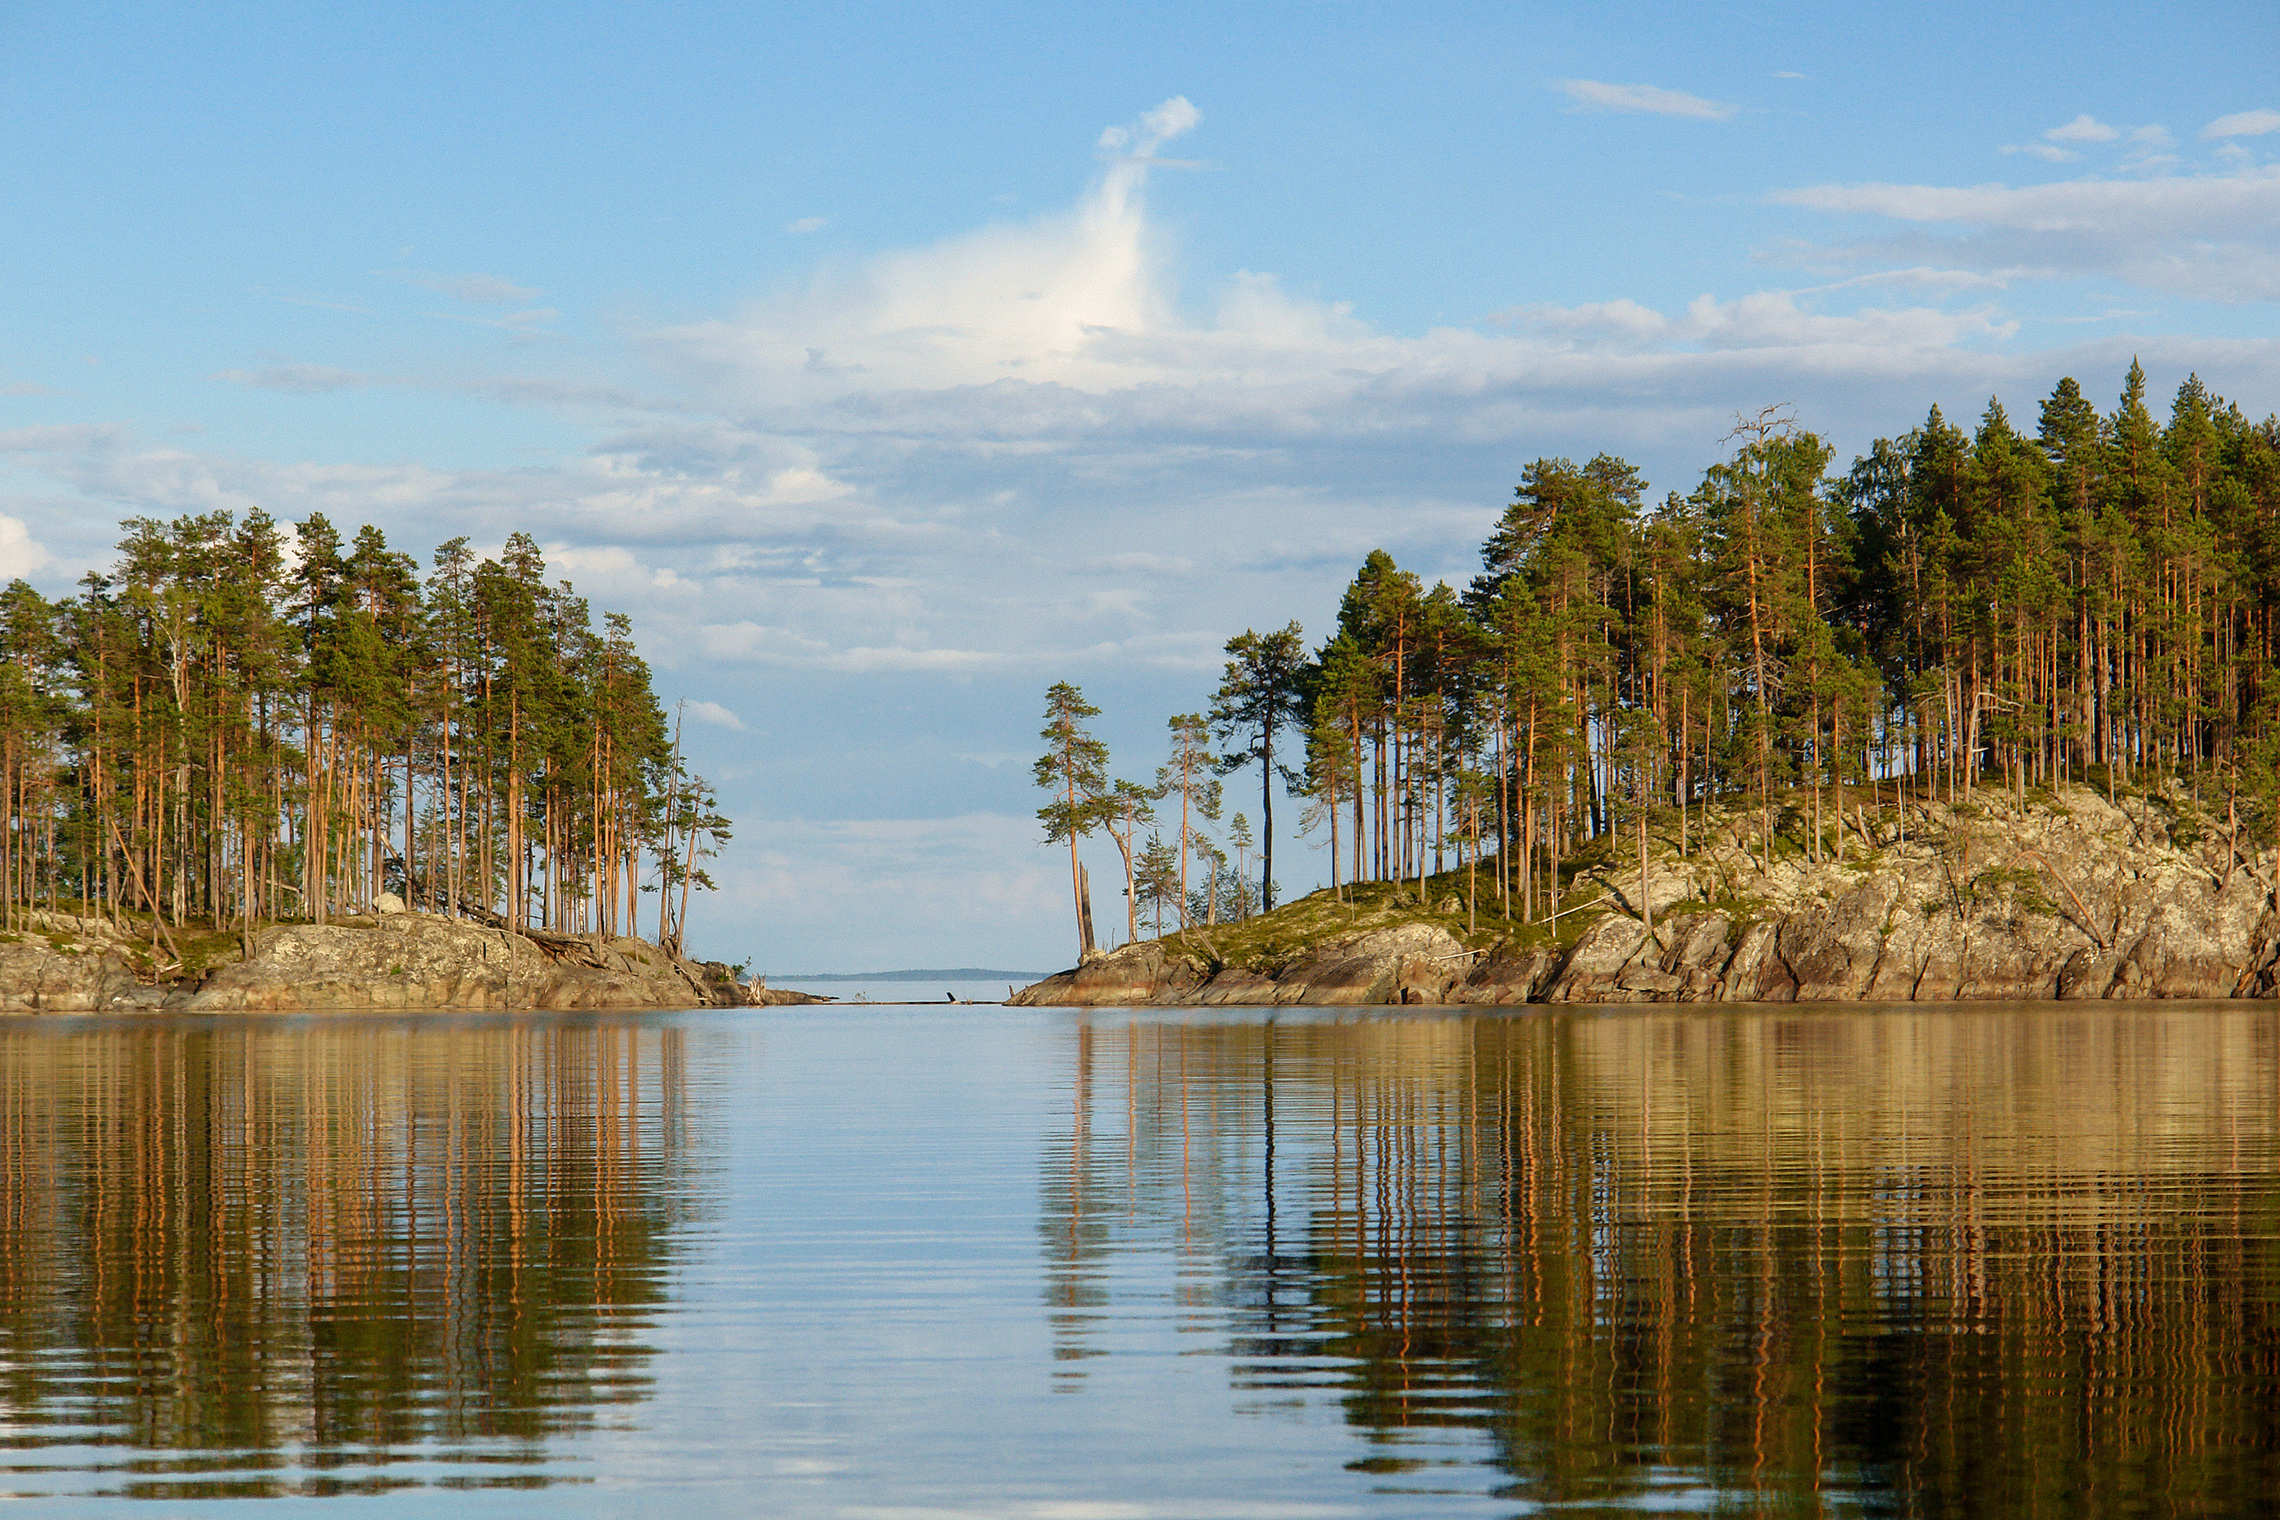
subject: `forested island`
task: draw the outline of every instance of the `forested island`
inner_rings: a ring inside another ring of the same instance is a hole
[[[2062,380],[2023,432],[1992,399],[1969,434],[1932,412],[1834,473],[1832,448],[1778,407],[1741,419],[1695,489],[1650,504],[1641,474],[1620,458],[1540,459],[1526,469],[1467,587],[1427,586],[1382,551],[1369,556],[1343,595],[1330,637],[1309,650],[1298,624],[1229,641],[1227,673],[1208,710],[1170,718],[1169,759],[1150,781],[1114,780],[1081,691],[1065,683],[1048,692],[1041,821],[1070,851],[1081,965],[1024,993],[1027,1002],[1327,1002],[2271,995],[2280,942],[2271,877],[2280,805],[2280,721],[2274,619],[2280,600],[2280,419],[2258,421],[2189,378],[2159,420],[2135,363],[2110,413]],[[1332,885],[1277,911],[1271,811],[1278,790],[1299,799]],[[1075,840],[1097,831],[1114,839],[1125,865],[1126,948],[1101,955]],[[1240,812],[1221,829],[1221,777],[1250,771],[1265,828],[1256,845]]]
[[[568,581],[551,581],[536,542],[517,532],[494,561],[458,537],[434,550],[426,571],[368,524],[347,541],[321,514],[287,527],[260,510],[125,521],[115,564],[57,602],[18,579],[0,597],[0,1005],[37,1008],[136,1006],[555,1006],[737,1000],[737,977],[681,958],[689,904],[729,827],[706,780],[690,771],[623,615],[594,615]]]

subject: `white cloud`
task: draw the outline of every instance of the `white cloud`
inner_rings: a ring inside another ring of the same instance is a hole
[[[2088,114],[2082,114],[2062,126],[2048,130],[2042,135],[2050,142],[2071,143],[2110,142],[2120,138],[2119,129],[2096,120]]]
[[[519,333],[532,333],[549,324],[560,320],[562,313],[556,308],[537,308],[491,317],[454,313],[440,313],[434,314],[462,323],[492,327]]]
[[[288,363],[255,370],[233,369],[220,371],[213,378],[249,387],[307,395],[360,389],[371,383],[368,376],[349,370],[307,363]]]
[[[1567,95],[1578,108],[1649,114],[1725,122],[1737,114],[1741,108],[1682,92],[1640,84],[1615,84],[1585,79],[1554,80],[1554,87]]]
[[[1194,129],[1202,120],[1200,111],[1183,96],[1174,96],[1142,115],[1133,126],[1111,126],[1102,132],[1097,145],[1103,151],[1138,160],[1152,159],[1161,145]]]
[[[2022,276],[2016,271],[1980,272],[1919,265],[1894,269],[1874,271],[1822,286],[1817,289],[1828,290],[1891,285],[1938,291],[1995,290],[2007,288]]]
[[[2024,187],[1995,184],[1961,187],[1878,183],[1813,186],[1773,193],[1776,203],[1835,213],[1868,215],[1940,230],[1939,235],[1906,234],[1855,247],[1820,249],[1822,256],[1852,261],[1917,262],[1929,255],[1944,264],[2037,277],[2114,275],[2145,287],[2214,300],[2253,301],[2280,298],[2280,167],[2243,167],[2222,174],[2158,175],[2142,180],[2087,178]]]
[[[1519,466],[1537,454],[1617,451],[1644,465],[1659,488],[1690,488],[1738,410],[1786,398],[1844,450],[1920,417],[1928,401],[1972,409],[1999,391],[2018,414],[2064,372],[2110,388],[2136,353],[2159,378],[2196,370],[2226,394],[2280,395],[2280,345],[2114,332],[2061,350],[2022,351],[2008,293],[2053,275],[2113,274],[2163,288],[2260,290],[2274,270],[2275,170],[2032,186],[1835,185],[1783,192],[1774,199],[1808,213],[1875,219],[1871,242],[1780,250],[1824,283],[1650,304],[1611,287],[1604,301],[1520,305],[1496,321],[1400,332],[1249,270],[1185,292],[1147,197],[1150,173],[1199,116],[1180,97],[1107,135],[1092,183],[1066,208],[825,269],[801,289],[641,338],[653,371],[598,366],[568,345],[537,350],[525,375],[386,377],[283,360],[223,377],[292,391],[407,385],[561,409],[591,443],[585,453],[518,467],[248,458],[103,426],[50,426],[0,434],[1,486],[38,476],[42,495],[0,495],[0,508],[29,526],[19,551],[0,518],[0,566],[54,549],[63,566],[100,562],[118,516],[260,506],[287,521],[321,510],[343,525],[375,520],[412,553],[460,532],[492,546],[516,527],[541,532],[551,566],[602,609],[629,611],[667,701],[690,691],[691,739],[771,776],[730,808],[748,820],[721,874],[738,900],[773,903],[842,846],[856,852],[815,932],[876,932],[878,881],[910,894],[1000,892],[1013,907],[986,931],[1020,920],[1035,827],[780,825],[751,819],[771,807],[860,808],[811,802],[876,735],[818,737],[758,714],[848,708],[880,695],[975,690],[973,731],[947,725],[931,761],[978,788],[1005,779],[983,760],[1028,729],[1028,701],[1047,679],[1115,674],[1119,711],[1153,708],[1120,757],[1160,743],[1161,718],[1208,693],[1229,633],[1300,616],[1316,632],[1363,554],[1382,546],[1429,577],[1465,577]],[[2104,281],[2060,311],[2102,311],[2116,298]],[[706,722],[713,710],[757,714],[745,731]],[[1020,731],[1003,723],[1013,689],[1023,695]],[[907,757],[861,759],[888,777]]]
[[[1092,568],[1119,574],[1164,575],[1183,575],[1191,573],[1195,568],[1192,560],[1184,556],[1166,555],[1143,551],[1124,551],[1108,555],[1096,556],[1086,563]]]
[[[969,672],[1002,663],[1007,655],[995,651],[917,646],[837,646],[784,627],[770,627],[747,621],[708,625],[701,630],[706,652],[714,658],[732,662],[814,667],[848,673],[895,672]]]
[[[1934,307],[1872,308],[1825,316],[1799,304],[1791,292],[1761,292],[1724,303],[1705,293],[1674,318],[1627,300],[1575,307],[1537,306],[1506,314],[1513,325],[1574,337],[1614,339],[1626,345],[1688,344],[1714,350],[1870,349],[1888,352],[1949,348],[1967,340],[2009,337],[2017,326],[1985,306],[1957,313]]]
[[[2262,108],[2220,116],[2208,124],[2199,135],[2205,139],[2217,139],[2264,135],[2280,130],[2280,110]]]
[[[749,732],[748,727],[741,718],[721,704],[708,700],[689,700],[682,705],[688,716],[702,723],[739,732]]]
[[[784,229],[787,233],[795,235],[807,235],[820,231],[829,225],[829,219],[822,216],[809,216],[792,221],[786,224]]]
[[[0,514],[0,577],[15,578],[33,574],[49,563],[50,555],[42,544],[32,539],[28,526],[16,517]]]
[[[487,274],[472,273],[455,275],[412,275],[403,277],[413,283],[469,304],[484,305],[506,305],[535,300],[542,292]]]
[[[2025,154],[2050,162],[2068,162],[2076,160],[2080,155],[2069,150],[2044,143],[2030,144],[2004,144],[1999,151],[2005,154]]]
[[[755,925],[747,945],[724,941],[719,952],[734,960],[751,955],[753,972],[773,974],[881,969],[882,962],[924,965],[1005,964],[1043,970],[1075,952],[1062,947],[1070,914],[1067,854],[1043,849],[1034,817],[974,811],[942,818],[760,818],[740,823],[734,859],[714,868],[725,901],[707,910],[740,916]],[[1095,899],[1120,932],[1121,920],[1098,884]],[[1106,860],[1093,863],[1096,881],[1120,881]],[[891,938],[879,938],[881,925],[892,925]]]

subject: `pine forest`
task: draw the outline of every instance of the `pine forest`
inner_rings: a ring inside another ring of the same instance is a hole
[[[184,926],[243,932],[271,920],[323,921],[372,909],[388,891],[413,906],[533,933],[641,934],[677,948],[692,892],[709,886],[702,864],[728,835],[708,784],[688,773],[625,616],[605,614],[599,629],[568,581],[549,584],[538,545],[518,532],[497,560],[477,558],[464,537],[435,549],[427,574],[368,525],[347,542],[322,515],[285,528],[259,510],[126,521],[113,569],[84,577],[77,595],[53,602],[19,579],[0,598],[7,655],[0,686],[0,893],[12,929],[32,907],[96,913],[133,927],[163,958]]]
[[[1144,907],[1173,927],[1274,900],[1271,812],[1278,780],[1298,795],[1333,884],[1412,881],[1469,863],[1503,917],[1531,923],[1558,909],[1562,862],[1587,849],[1646,849],[1650,825],[1683,852],[1709,806],[1743,817],[1749,848],[1819,857],[1843,810],[1901,790],[1967,803],[1979,788],[2191,786],[2249,855],[2275,842],[2280,683],[2280,420],[2257,422],[2189,378],[2159,419],[2134,363],[2114,410],[2102,414],[2071,378],[2057,385],[2025,432],[1992,400],[1968,433],[1933,409],[1921,425],[1835,470],[1831,447],[1779,407],[1740,420],[1695,489],[1650,504],[1640,473],[1620,458],[1540,459],[1525,469],[1467,587],[1427,586],[1383,552],[1371,553],[1345,591],[1329,638],[1307,650],[1297,625],[1231,640],[1226,678],[1210,711],[1171,719],[1173,760],[1151,785],[1108,781],[1105,749],[1083,750],[1091,709],[1072,685],[1054,688],[1037,779],[1056,799],[1039,814],[1054,841],[1106,828],[1124,851],[1134,933]],[[1216,776],[1241,770],[1266,819],[1259,872],[1224,890]],[[1233,747],[1196,764],[1199,737]]]

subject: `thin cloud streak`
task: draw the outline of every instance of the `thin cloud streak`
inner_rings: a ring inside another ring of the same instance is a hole
[[[1616,84],[1587,79],[1554,80],[1552,87],[1567,95],[1578,109],[1655,115],[1724,122],[1739,114],[1740,107],[1686,93],[1642,84]]]

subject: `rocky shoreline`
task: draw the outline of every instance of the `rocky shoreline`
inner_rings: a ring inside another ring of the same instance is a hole
[[[1128,945],[1026,988],[1011,1001],[1032,1006],[1154,1006],[1921,1001],[2270,997],[2280,994],[2280,917],[2270,852],[2251,849],[2239,829],[2173,786],[2113,800],[2084,787],[2018,797],[1982,788],[1971,802],[1837,803],[1819,862],[1778,845],[1770,859],[1754,841],[1751,813],[1728,814],[1689,836],[1684,854],[1668,836],[1654,840],[1644,883],[1633,854],[1626,870],[1612,859],[1576,874],[1569,934],[1503,932],[1442,903],[1341,908],[1322,894],[1290,906],[1295,932],[1231,937],[1206,931]],[[1654,904],[1651,932],[1638,908]]]
[[[159,981],[137,971],[150,949],[105,919],[39,911],[24,916],[20,929],[0,937],[0,1014],[175,1010],[194,1012],[374,1010],[435,1011],[622,1009],[750,1006],[814,998],[744,984],[722,963],[691,961],[636,938],[519,933],[440,916],[402,910],[317,925],[275,925],[244,936],[236,950],[191,976]]]

